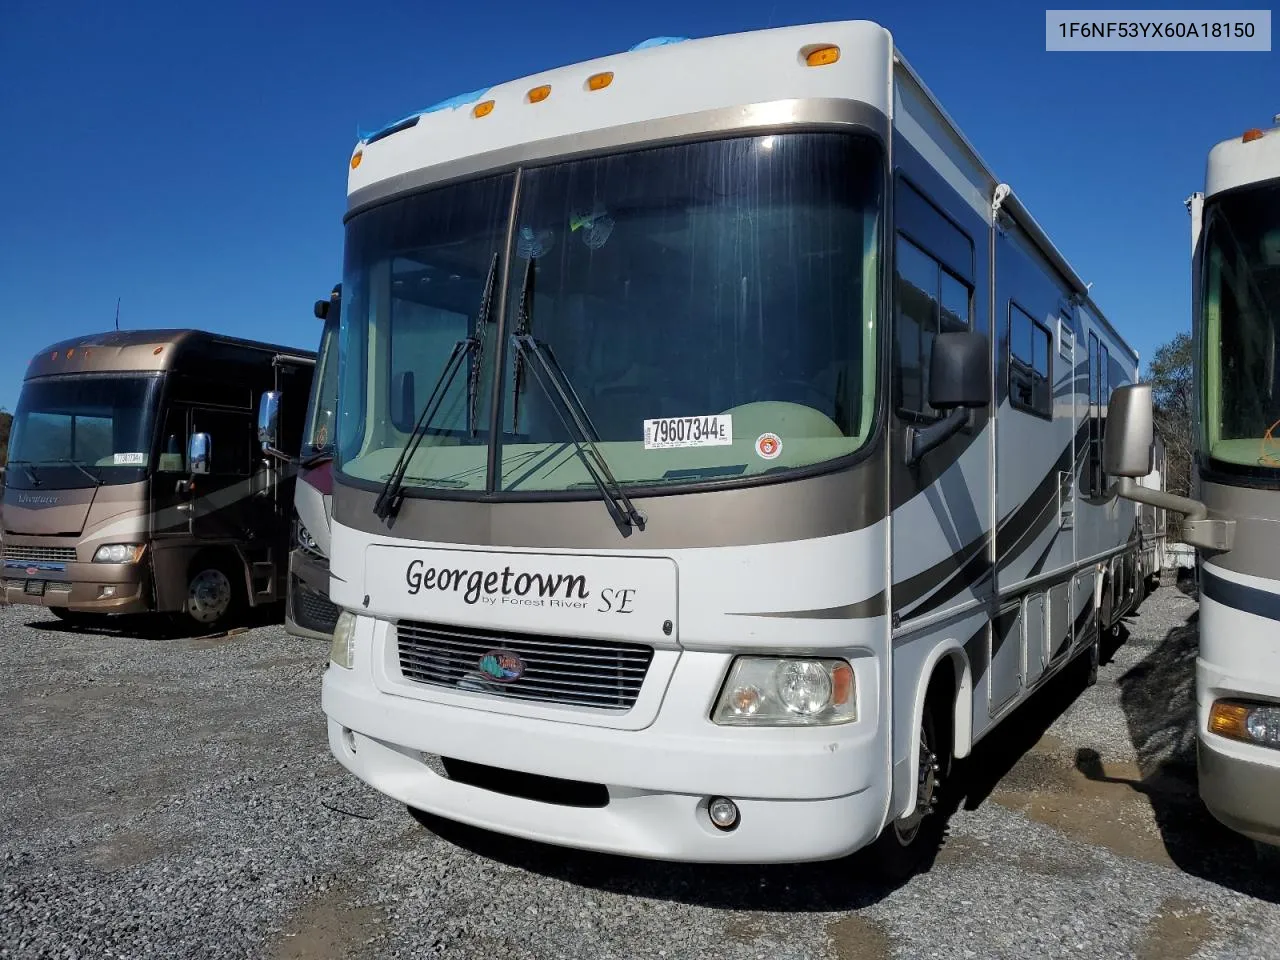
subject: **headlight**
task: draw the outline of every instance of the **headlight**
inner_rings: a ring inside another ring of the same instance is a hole
[[[847,661],[839,659],[740,657],[734,661],[711,718],[717,724],[742,726],[827,725],[851,722],[857,718],[855,680],[853,670]]]
[[[1225,737],[1272,748],[1280,749],[1280,704],[1251,703],[1238,701],[1220,700],[1212,704],[1208,724],[1209,731]]]
[[[345,669],[352,669],[354,661],[354,643],[356,624],[356,618],[351,612],[343,610],[340,614],[336,622],[331,645],[330,660],[334,664]]]
[[[140,559],[144,550],[144,545],[118,544],[107,544],[99,547],[92,558],[94,563],[114,563],[118,564],[135,563]]]
[[[318,556],[323,556],[317,542],[302,523],[299,520],[296,524],[296,536],[299,546],[305,551]]]

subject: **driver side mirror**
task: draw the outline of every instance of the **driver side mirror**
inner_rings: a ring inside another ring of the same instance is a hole
[[[188,454],[189,469],[192,475],[205,475],[210,472],[211,460],[211,436],[207,433],[200,432],[192,434],[189,441]]]
[[[907,464],[911,465],[963,428],[969,419],[968,410],[985,407],[990,401],[992,387],[989,342],[985,334],[973,330],[939,333],[934,339],[930,360],[929,405],[947,412],[946,417],[924,428],[907,428]]]
[[[279,420],[281,399],[282,395],[280,391],[266,391],[261,395],[258,414],[258,439],[264,448],[277,448],[279,437]]]
[[[1121,385],[1112,392],[1109,402],[1103,448],[1103,469],[1106,475],[1139,479],[1151,474],[1153,466],[1154,422],[1152,389],[1149,383]]]

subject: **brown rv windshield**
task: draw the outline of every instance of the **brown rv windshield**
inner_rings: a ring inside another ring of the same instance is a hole
[[[43,378],[25,382],[13,420],[6,484],[19,489],[61,489],[134,482],[142,478],[151,459],[154,423],[162,378],[158,375],[105,375]]]

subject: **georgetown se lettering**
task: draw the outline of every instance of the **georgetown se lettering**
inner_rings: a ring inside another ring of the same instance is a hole
[[[409,594],[415,596],[426,590],[459,593],[464,602],[471,606],[481,602],[489,604],[586,609],[592,596],[582,575],[530,573],[516,573],[506,566],[502,571],[475,571],[464,569],[427,567],[422,560],[413,560],[407,565],[405,579]],[[600,593],[598,612],[632,614],[635,590],[631,588],[605,588]]]

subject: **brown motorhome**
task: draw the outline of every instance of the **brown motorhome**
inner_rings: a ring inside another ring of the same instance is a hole
[[[154,612],[184,614],[205,627],[221,626],[244,608],[285,598],[296,458],[315,360],[315,353],[192,330],[139,330],[86,336],[52,345],[31,359],[14,416],[0,517],[4,600],[45,606],[66,620],[87,620],[106,614]]]

